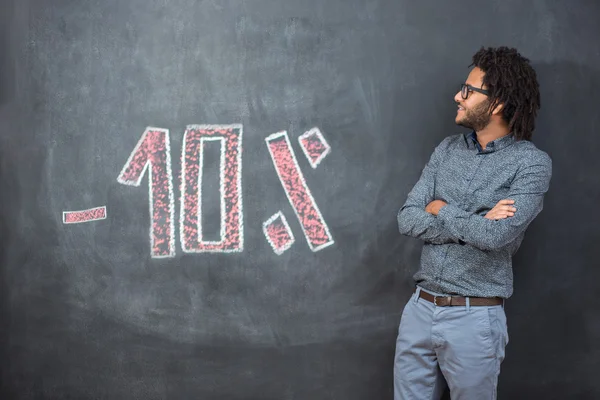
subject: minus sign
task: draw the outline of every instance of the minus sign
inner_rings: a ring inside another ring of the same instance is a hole
[[[63,211],[63,224],[73,224],[78,223],[89,222],[99,220],[106,219],[107,214],[106,210],[106,206],[102,206],[85,210],[75,211]]]

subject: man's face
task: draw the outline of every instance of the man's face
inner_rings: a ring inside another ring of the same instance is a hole
[[[491,122],[491,116],[489,112],[489,98],[484,94],[478,92],[470,91],[467,99],[463,99],[460,91],[455,95],[454,99],[458,106],[457,114],[455,120],[456,124],[478,131],[483,129]],[[481,69],[475,67],[470,73],[465,83],[477,88],[482,88],[482,84],[484,73]]]

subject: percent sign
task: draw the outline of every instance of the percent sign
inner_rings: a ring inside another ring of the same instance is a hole
[[[287,133],[283,131],[269,136],[265,139],[280,181],[293,208],[311,250],[315,252],[333,244],[334,242],[327,225],[314,199],[301,171]],[[267,239],[276,254],[281,254],[293,244],[295,240],[292,232],[283,213],[279,211],[263,223],[263,230]],[[314,128],[299,137],[300,146],[314,169],[331,150],[318,128]]]
[[[189,125],[185,132],[181,158],[182,166],[179,231],[182,250],[187,253],[220,252],[241,252],[243,248],[243,223],[241,182],[242,162],[242,125]],[[150,234],[151,254],[153,258],[175,257],[175,238],[173,181],[170,148],[169,129],[148,127],[133,150],[117,179],[120,184],[139,187],[144,176],[148,170],[149,204],[151,221]],[[305,181],[286,132],[281,132],[269,136],[266,140],[274,164],[283,187],[298,218],[311,250],[317,251],[335,243]],[[203,150],[205,141],[220,141],[220,241],[207,241],[203,239],[201,194],[203,173]],[[275,253],[280,254],[294,243],[293,235],[283,214],[279,212],[263,224],[264,232]],[[300,137],[299,142],[312,167],[316,167],[331,149],[318,129],[314,128]]]

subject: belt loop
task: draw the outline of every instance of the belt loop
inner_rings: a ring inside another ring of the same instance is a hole
[[[466,297],[466,312],[469,313],[470,311],[470,297]]]
[[[414,303],[417,303],[419,299],[421,290],[421,287],[417,286],[417,288],[415,292]]]

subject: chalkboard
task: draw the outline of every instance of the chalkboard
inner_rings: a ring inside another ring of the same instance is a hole
[[[554,174],[542,213],[532,224],[514,261],[515,293],[506,304],[510,339],[499,382],[499,398],[591,399],[600,397],[600,301],[599,159],[600,5],[590,1],[535,2],[316,0],[192,1],[132,0],[76,1],[2,0],[0,18],[0,238],[0,315],[1,399],[392,399],[393,354],[401,311],[411,292],[422,243],[399,235],[395,216],[436,145],[446,136],[464,131],[454,124],[454,95],[467,75],[472,55],[482,46],[511,45],[532,61],[540,79],[542,103],[533,142],[552,157]]]

